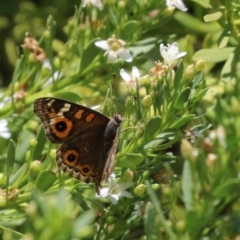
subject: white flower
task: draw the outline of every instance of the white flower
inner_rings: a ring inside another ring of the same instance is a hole
[[[175,42],[170,45],[171,44],[167,44],[167,46],[165,46],[162,44],[160,44],[160,53],[162,57],[163,57],[165,62],[170,66],[171,66],[175,59],[182,57],[186,55],[186,52],[183,52],[179,53],[178,45],[177,42]]]
[[[140,75],[140,73],[137,67],[133,66],[132,69],[131,77],[124,69],[122,69],[120,70],[120,74],[123,79],[125,82],[127,86],[131,86],[135,85],[136,81],[139,79]]]
[[[124,46],[126,43],[126,42],[120,39],[118,39],[114,37],[113,37],[106,40],[96,41],[95,44],[97,47],[101,48],[106,51],[104,55],[104,56],[107,55],[108,59],[108,61],[112,62],[112,63],[117,61],[118,57],[122,58],[123,59],[127,62],[132,62],[133,59],[130,53],[127,49],[124,48]]]
[[[83,7],[87,7],[85,6],[91,4],[93,5],[99,9],[99,10],[103,10],[103,5],[101,1],[102,0],[85,0],[83,4]]]
[[[175,6],[177,8],[182,11],[186,11],[188,10],[184,4],[182,0],[166,0],[166,5],[169,7]]]
[[[110,199],[113,204],[116,205],[120,197],[121,196],[129,198],[130,198],[134,197],[129,192],[125,190],[133,185],[133,183],[129,182],[117,183],[114,174],[112,174],[109,178],[108,187],[103,188],[100,190],[100,194],[99,197],[105,197],[109,196]]]
[[[7,129],[7,125],[8,123],[6,119],[2,119],[1,121],[0,119],[0,135],[2,138],[9,139],[11,135],[8,128]]]

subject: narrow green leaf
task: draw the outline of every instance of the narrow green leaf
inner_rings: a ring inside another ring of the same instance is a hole
[[[189,161],[186,160],[184,163],[183,167],[182,182],[183,200],[185,204],[186,209],[190,210],[191,208],[192,210],[193,203],[194,199],[193,201],[192,186],[193,182],[191,168]]]
[[[147,204],[146,206],[144,218],[144,229],[146,237],[150,240],[151,239],[156,235],[156,227],[154,223],[155,221],[156,214],[152,205],[151,204]]]
[[[224,29],[217,42],[219,49],[222,49],[226,47],[227,46],[230,39],[231,33],[231,28],[230,24],[226,23],[228,24],[225,24]]]
[[[165,229],[166,232],[170,238],[170,239],[174,240],[178,238],[176,236],[170,227],[167,223],[166,219],[161,208],[160,202],[152,188],[152,187],[149,181],[146,181],[147,191],[152,203],[153,203],[156,213],[159,217],[161,221],[161,223]]]
[[[133,38],[134,32],[135,34],[138,29],[139,29],[139,25],[137,21],[128,21],[123,27],[121,33],[121,38],[125,40],[129,40]]]
[[[184,69],[183,62],[181,59],[180,61],[177,68],[174,80],[174,87],[176,88],[173,88],[177,91],[180,84],[181,80],[183,76]]]
[[[73,91],[69,91],[63,90],[62,91],[54,92],[54,97],[68,100],[74,102],[80,101],[81,99],[82,98],[78,95],[80,94],[74,93]]]
[[[228,47],[230,48],[218,49],[204,49],[199,51],[194,54],[193,59],[195,61],[202,60],[206,62],[212,63],[216,63],[224,61],[229,58],[230,55],[234,50],[236,48],[232,47]]]
[[[217,187],[214,190],[212,194],[217,198],[223,198],[229,195],[232,195],[230,194],[236,190],[234,189],[239,189],[240,185],[240,180],[235,178],[231,178],[233,179],[228,179],[224,182],[222,183]]]
[[[193,80],[193,88],[197,88],[202,82],[204,80],[204,76],[203,73],[200,73],[196,75]]]
[[[132,168],[138,166],[144,159],[144,157],[140,154],[136,154],[133,153],[124,155],[122,157],[121,156],[117,162],[121,167],[126,168]]]
[[[194,119],[195,115],[193,114],[188,114],[190,115],[186,115],[181,118],[178,120],[168,128],[173,129],[177,130],[180,129],[185,126],[187,125]]]
[[[160,127],[161,123],[161,118],[160,116],[156,116],[156,117],[151,118],[147,124],[146,125],[144,132],[144,141],[147,142],[152,139],[153,139],[154,136],[158,131]]]
[[[182,90],[182,91],[177,98],[174,104],[174,108],[177,109],[182,109],[185,103],[187,103],[188,99],[190,95],[191,91],[190,87],[188,87]]]
[[[204,16],[204,21],[207,22],[216,21],[220,19],[222,17],[223,13],[221,11],[217,10],[218,11],[215,11],[211,13]]]
[[[81,72],[91,64],[94,59],[101,51],[101,49],[96,47],[95,44],[96,41],[100,39],[98,38],[94,39],[93,39],[84,50],[81,58],[80,69]]]
[[[9,180],[11,173],[15,160],[15,145],[12,139],[10,139],[8,146],[7,152],[6,165],[6,173],[7,179],[6,184],[8,188]]]
[[[36,180],[36,187],[40,190],[44,192],[48,190],[54,183],[56,179],[56,177],[54,173],[52,171],[48,170],[45,170],[41,172],[38,176]]]
[[[231,53],[229,57],[225,63],[222,69],[221,76],[221,77],[224,82],[228,82],[229,81],[233,78],[234,74],[233,67],[234,58],[235,54],[233,53]]]
[[[42,152],[44,148],[46,140],[46,137],[45,132],[43,127],[41,127],[39,133],[38,131],[37,139],[38,143],[34,151],[33,155],[33,159],[41,159]]]

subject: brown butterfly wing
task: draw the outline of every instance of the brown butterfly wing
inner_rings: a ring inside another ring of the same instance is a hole
[[[98,125],[104,129],[108,123],[110,119],[100,113],[86,107],[67,101],[55,98],[41,98],[34,101],[34,111],[43,123],[46,135],[52,143],[62,143],[66,141],[75,136],[85,132],[89,127]]]
[[[60,168],[71,176],[87,183],[94,182],[98,193],[102,182],[108,179],[109,175],[112,173],[114,164],[116,149],[117,137],[120,124],[122,120],[120,116],[116,115],[114,118],[109,121],[108,125],[104,129],[98,126],[93,126],[86,131],[84,134],[78,135],[61,145],[57,151],[57,161],[59,168]]]
[[[115,115],[113,119],[110,119],[98,112],[80,105],[64,100],[53,98],[39,98],[34,103],[34,111],[38,116],[42,120],[46,134],[50,141],[54,143],[62,143],[57,152],[56,160],[59,167],[73,177],[88,183],[94,181],[98,194],[102,181],[107,180],[113,169],[116,150],[118,130],[122,120],[121,115]]]

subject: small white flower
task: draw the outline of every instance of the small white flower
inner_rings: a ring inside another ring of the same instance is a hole
[[[122,69],[120,70],[120,74],[124,81],[125,81],[126,85],[132,87],[134,84],[135,86],[136,81],[139,79],[140,75],[140,73],[137,67],[133,66],[132,69],[131,77],[124,69]]]
[[[101,1],[102,0],[85,0],[83,4],[83,7],[86,7],[86,5],[90,5],[91,4],[99,9],[99,10],[103,10],[103,5]]]
[[[177,8],[182,11],[186,11],[188,10],[184,4],[182,0],[166,0],[166,5],[169,7],[175,6]]]
[[[123,59],[127,62],[132,62],[133,59],[129,51],[123,47],[126,45],[126,42],[120,39],[118,39],[114,37],[113,37],[106,40],[96,41],[95,44],[98,47],[106,51],[104,55],[104,56],[107,55],[109,63],[110,62],[116,62],[118,58],[119,57]]]
[[[108,187],[103,188],[100,190],[100,194],[99,197],[105,197],[109,196],[110,199],[113,204],[116,205],[118,201],[121,196],[129,198],[130,198],[134,197],[129,192],[125,190],[133,185],[133,183],[129,182],[117,183],[114,174],[112,174],[109,178]]]
[[[160,53],[164,60],[168,65],[169,66],[171,66],[175,59],[182,57],[186,55],[186,52],[181,52],[179,53],[178,45],[177,42],[175,42],[171,44],[167,44],[167,46],[165,46],[162,44],[160,44]]]
[[[7,121],[6,119],[2,119],[1,121],[0,119],[0,137],[7,139],[9,139],[11,135],[8,128],[7,127],[8,122]]]

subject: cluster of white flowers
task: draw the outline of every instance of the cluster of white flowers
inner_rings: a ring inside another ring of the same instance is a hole
[[[173,7],[173,6],[177,8],[182,11],[186,11],[188,10],[184,4],[182,0],[166,0],[166,3],[167,7]],[[103,4],[101,0],[84,0],[83,5],[83,7],[86,7],[88,5],[92,5],[98,8],[99,10],[103,10]]]
[[[107,56],[108,62],[114,63],[120,58],[127,62],[132,62],[133,58],[130,52],[125,48],[126,42],[114,36],[105,40],[96,41],[95,44],[98,47],[106,51],[103,56]],[[125,190],[134,184],[130,182],[117,183],[114,173],[109,178],[108,187],[102,188],[98,197],[109,197],[112,203],[116,204],[121,196],[129,198],[133,198],[132,194]],[[167,44],[167,47],[160,43],[160,53],[166,65],[166,69],[172,66],[173,62],[177,59],[182,57],[186,55],[186,52],[179,52],[178,46],[179,45],[175,42],[171,44]],[[132,87],[136,86],[136,81],[138,81],[140,77],[140,73],[137,67],[133,65],[131,76],[123,69],[120,70],[120,74],[125,82],[127,87]],[[167,7],[175,7],[183,11],[187,11],[186,7],[181,0],[166,0]],[[103,2],[100,0],[85,0],[82,7],[86,7],[88,5],[93,5],[99,9],[99,10],[103,10]]]

